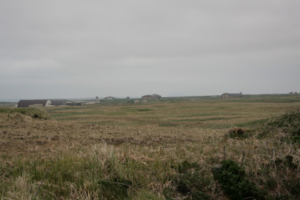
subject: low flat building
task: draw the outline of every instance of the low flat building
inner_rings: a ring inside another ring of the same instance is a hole
[[[117,99],[115,97],[109,96],[107,97],[106,97],[103,99],[110,100]]]
[[[240,91],[240,93],[224,93],[221,95],[223,99],[232,98],[239,98],[243,97],[243,95]]]
[[[161,96],[157,94],[152,94],[154,95],[145,95],[140,98],[144,99],[161,99]]]
[[[43,105],[41,106],[45,107],[51,106],[51,101],[49,100],[21,100],[18,102],[18,106],[16,107],[34,107],[34,105],[40,105],[38,106]]]
[[[94,100],[87,100],[86,99],[85,104],[93,104],[100,103],[100,100],[98,99]]]
[[[68,101],[67,104],[68,105],[72,106],[77,105],[84,105],[85,103],[85,101]]]
[[[67,100],[63,99],[50,99],[52,107],[53,106],[60,106],[67,105]]]
[[[0,107],[10,107],[11,108],[16,107],[19,105],[15,103],[5,102],[0,102]]]
[[[151,95],[145,95],[140,98],[142,99],[153,99],[153,96]]]
[[[33,105],[29,105],[29,107],[38,108],[44,107],[43,106],[43,104],[31,104]]]
[[[151,95],[155,98],[153,99],[161,99],[161,95],[155,94]]]

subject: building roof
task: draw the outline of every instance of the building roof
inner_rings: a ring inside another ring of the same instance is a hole
[[[96,100],[85,100],[85,101],[87,104],[92,103],[100,103],[100,100],[98,99],[94,99]]]
[[[115,99],[115,97],[109,96],[107,97],[103,98],[105,99]]]
[[[142,96],[142,98],[146,98],[159,99],[161,98],[161,96],[157,94],[148,95],[150,94]]]
[[[85,104],[85,101],[76,100],[74,101],[67,101],[67,105],[81,105]]]
[[[157,94],[154,94],[151,96],[161,98],[161,96]]]
[[[141,96],[144,97],[154,97],[151,95],[143,95],[145,96]]]
[[[18,107],[29,107],[29,105],[38,104],[43,104],[41,105],[46,106],[47,102],[50,101],[50,105],[51,103],[51,101],[50,100],[20,100],[18,103]]]
[[[223,93],[222,95],[236,96],[243,96],[243,94],[241,93]]]
[[[51,105],[57,106],[62,105],[66,105],[67,104],[67,100],[63,99],[50,99],[51,103]]]

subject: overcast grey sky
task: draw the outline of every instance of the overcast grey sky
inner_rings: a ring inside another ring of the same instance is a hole
[[[105,1],[53,0],[49,1],[31,0],[2,0],[0,4],[0,99],[60,98],[106,96],[110,95],[119,97],[134,96],[157,93],[163,96],[180,95],[212,95],[227,92],[242,92],[246,94],[275,93],[286,93],[300,90],[300,0],[210,0],[204,1],[194,0],[109,0]]]

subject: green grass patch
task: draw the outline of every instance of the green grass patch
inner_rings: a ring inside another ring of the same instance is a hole
[[[172,120],[175,121],[179,121],[183,122],[188,121],[194,122],[197,121],[201,122],[208,121],[212,121],[223,120],[227,119],[240,118],[238,117],[215,117],[211,118],[207,118],[193,119],[184,119]]]
[[[143,112],[152,111],[152,109],[144,108],[146,109],[139,109],[136,111]]]
[[[262,119],[260,120],[255,120],[243,123],[237,124],[235,125],[238,127],[242,127],[240,128],[245,127],[255,127],[260,126],[267,122],[269,119]]]

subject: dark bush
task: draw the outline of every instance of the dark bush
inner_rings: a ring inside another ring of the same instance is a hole
[[[290,169],[295,169],[299,166],[297,164],[293,163],[293,157],[289,155],[287,156],[283,159],[279,159],[278,157],[275,161],[276,166],[279,167],[281,166],[279,165],[282,165]]]
[[[249,199],[263,200],[265,199],[263,194],[255,184],[247,179],[246,177],[246,173],[243,167],[240,167],[235,161],[231,160],[226,160],[222,162],[222,167],[217,170],[214,169],[213,172],[214,179],[218,181],[227,196],[228,195],[232,200]]]
[[[250,131],[242,128],[234,128],[230,129],[226,135],[225,136],[225,137],[230,138],[239,138],[241,139],[246,138],[250,136],[251,136],[251,135]]]
[[[200,166],[196,163],[191,163],[187,161],[186,161],[182,162],[182,163],[178,165],[178,172],[181,173],[186,173],[191,169],[199,170],[200,168]]]
[[[177,196],[176,195],[176,193],[179,193],[185,196],[186,199],[197,200],[205,200],[210,199],[208,195],[205,194],[205,188],[207,188],[210,184],[210,180],[204,176],[199,173],[200,167],[197,163],[191,163],[187,161],[184,161],[177,166],[175,167],[178,171],[180,173],[176,176],[172,178],[173,181],[175,185],[175,189],[169,188],[165,188],[164,193],[165,198],[168,199],[172,199],[173,195]]]
[[[166,200],[173,200],[173,196],[175,195],[175,192],[173,188],[166,187],[165,189],[164,187],[163,194]]]
[[[127,189],[132,185],[132,183],[131,181],[119,178],[113,178],[115,179],[107,180],[103,180],[99,181],[99,185],[101,186],[102,190],[102,191],[101,195],[106,199],[124,199],[128,197]]]

